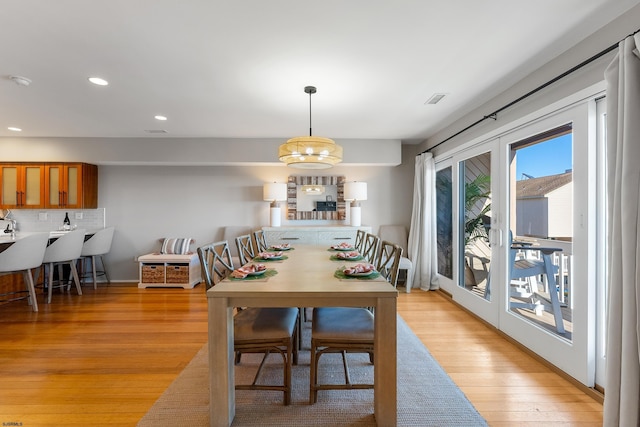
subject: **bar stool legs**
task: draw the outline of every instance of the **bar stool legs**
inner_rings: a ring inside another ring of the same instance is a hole
[[[90,277],[92,278],[93,285],[94,289],[97,289],[97,278],[100,276],[104,276],[107,284],[110,284],[110,280],[104,262],[102,255],[92,255],[90,256],[82,257],[80,261],[81,275],[82,280],[81,281],[83,285],[86,283],[86,279]],[[96,262],[99,257],[101,268],[103,269],[98,270],[96,266]]]

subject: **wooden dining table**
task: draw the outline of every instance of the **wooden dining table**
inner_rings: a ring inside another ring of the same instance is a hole
[[[210,426],[231,426],[235,415],[234,348],[233,307],[373,307],[375,311],[374,358],[374,394],[373,411],[378,426],[395,426],[397,422],[397,377],[396,370],[397,346],[396,339],[397,317],[396,309],[398,293],[394,287],[381,277],[373,279],[349,278],[335,274],[337,269],[354,264],[359,261],[336,261],[331,259],[336,253],[326,246],[300,245],[283,253],[283,260],[263,262],[268,268],[276,270],[262,278],[250,280],[236,280],[226,279],[207,291],[208,305],[208,334],[210,389]]]

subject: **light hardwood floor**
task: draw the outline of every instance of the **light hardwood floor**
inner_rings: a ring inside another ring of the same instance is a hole
[[[207,340],[206,301],[202,285],[192,290],[174,289],[138,289],[136,284],[113,284],[97,289],[85,288],[83,296],[55,292],[52,305],[40,304],[40,313],[32,313],[24,300],[0,306],[0,425],[43,426],[134,426]],[[602,405],[566,380],[438,293],[417,291],[407,294],[402,289],[398,302],[398,311],[491,426],[528,426],[553,425],[598,426],[602,424]]]

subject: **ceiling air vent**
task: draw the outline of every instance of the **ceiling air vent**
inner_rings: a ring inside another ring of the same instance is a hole
[[[437,94],[433,94],[425,103],[425,105],[432,105],[436,104],[443,99],[446,95],[445,93],[435,93]]]
[[[168,131],[161,129],[157,129],[159,130],[145,130],[146,133],[155,134],[164,134],[168,133]]]

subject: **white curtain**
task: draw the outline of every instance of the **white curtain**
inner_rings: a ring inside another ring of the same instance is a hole
[[[604,411],[604,426],[640,426],[640,324],[638,309],[640,305],[640,141],[640,55],[638,49],[640,45],[640,35],[636,34],[620,42],[617,55],[605,72],[607,87],[607,109],[608,225],[608,260],[609,264],[607,321],[606,372]]]
[[[424,290],[433,290],[439,287],[434,280],[437,270],[436,221],[435,172],[435,163],[431,153],[423,153],[416,157],[415,166],[413,205],[411,224],[408,239],[408,257],[413,261],[413,287],[418,287]]]

